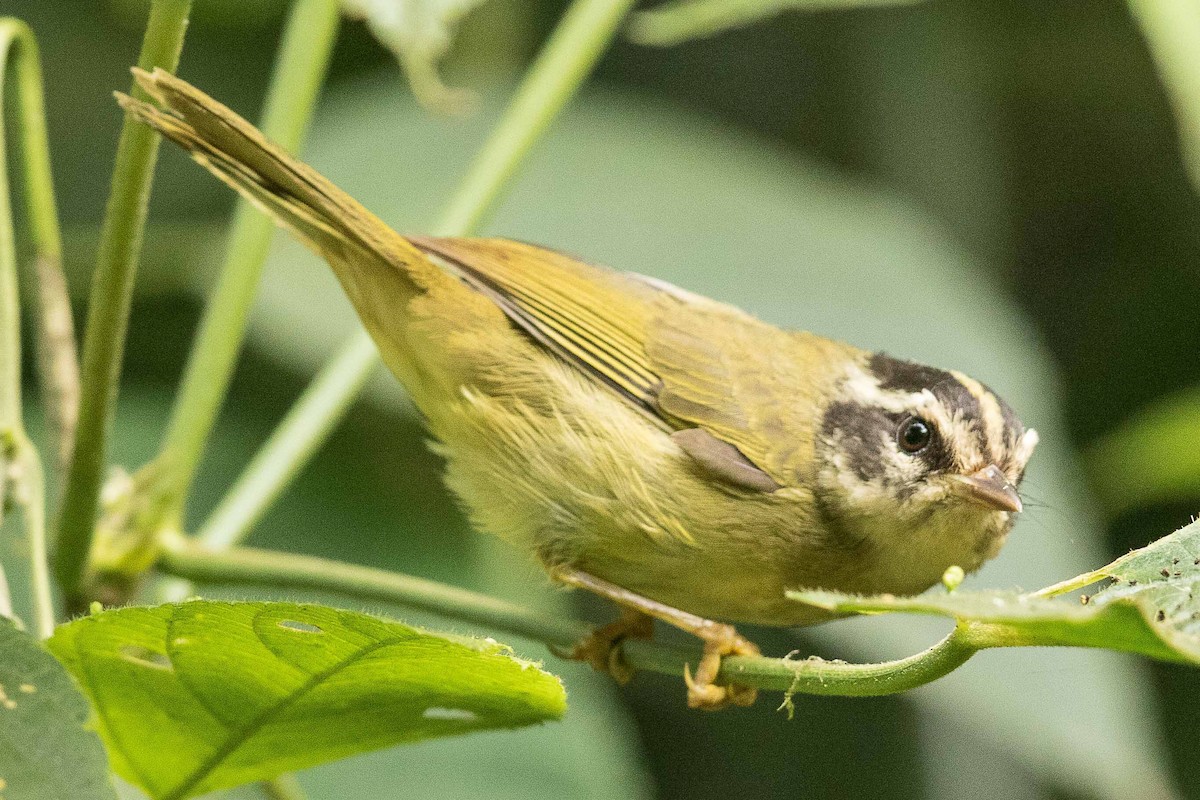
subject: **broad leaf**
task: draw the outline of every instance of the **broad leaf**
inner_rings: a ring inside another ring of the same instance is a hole
[[[111,800],[116,797],[110,782],[106,755],[98,736],[86,727],[89,710],[88,704],[61,665],[31,637],[0,618],[0,796],[6,800],[44,800],[48,798],[70,798],[74,800]]]
[[[49,646],[81,683],[100,714],[100,729],[118,773],[159,800],[188,797],[394,744],[494,728],[515,728],[561,717],[566,701],[560,681],[531,663],[515,658],[495,642],[445,636],[361,614],[311,604],[194,602],[108,611],[61,626]]]
[[[1094,572],[1039,593],[993,592],[959,592],[911,597],[884,595],[866,597],[819,591],[789,592],[789,596],[800,602],[839,612],[910,612],[950,617],[962,621],[996,624],[998,640],[1005,644],[1096,647],[1137,653],[1161,660],[1200,664],[1200,523],[1193,523],[1179,531],[1131,553]],[[1082,595],[1078,600],[1053,597],[1059,592],[1080,588],[1104,579],[1111,581],[1094,595]]]

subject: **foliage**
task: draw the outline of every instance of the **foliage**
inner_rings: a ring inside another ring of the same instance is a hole
[[[965,274],[975,267],[904,208],[879,193],[839,189],[842,180],[742,152],[739,140],[705,141],[700,124],[625,101],[597,102],[591,116],[566,124],[582,147],[574,155],[551,142],[547,164],[523,185],[526,218],[508,216],[505,230],[670,278],[787,322],[886,347],[924,348],[909,336],[912,309],[926,307],[928,284],[940,286],[938,307],[922,326],[946,363],[984,359],[1036,415],[1054,418],[1041,390],[1050,381],[1018,321]],[[108,611],[61,625],[49,645],[86,687],[115,768],[159,797],[185,797],[403,741],[558,719],[565,707],[560,682],[492,643],[456,638],[321,605],[193,602]],[[69,493],[62,584],[75,602],[111,590],[105,599],[126,601],[152,567],[208,580],[322,590],[405,604],[560,647],[587,628],[564,618],[561,597],[551,600],[552,615],[404,575],[291,554],[233,549],[323,443],[376,363],[369,341],[353,339],[278,432],[196,538],[216,552],[181,543],[185,503],[232,373],[269,236],[268,226],[241,211],[233,290],[212,294],[212,336],[200,336],[173,426],[145,477],[170,473],[168,500],[134,480],[128,501],[145,512],[120,516],[139,549],[121,586],[79,585],[87,563],[119,369],[155,147],[143,131],[123,132],[89,324],[84,424]],[[1200,540],[1192,526],[1095,571],[1036,593],[963,591],[905,599],[804,592],[797,599],[847,613],[905,611],[957,619],[956,632],[927,652],[879,664],[732,658],[723,674],[777,689],[855,695],[902,691],[957,669],[977,648],[1055,644],[1135,652],[1165,661],[1197,663]],[[1104,796],[1168,794],[1128,664],[1088,652],[1052,704],[993,703],[1005,690],[983,664],[955,678],[976,701],[970,713],[939,683],[916,700],[937,712],[937,726],[964,725],[1051,782]],[[443,214],[440,231],[462,233],[482,219],[529,149],[590,70],[631,4],[617,0],[576,2]],[[98,738],[84,730],[84,701],[34,641],[0,623],[0,688],[38,668],[53,692],[36,691],[0,722],[0,737],[58,758],[0,762],[0,785],[7,800],[38,791],[36,780],[77,782],[54,792],[107,798]],[[422,209],[456,163],[484,132],[465,125],[431,143],[379,116],[380,96],[365,94],[334,124],[323,163],[367,170],[385,192],[368,203],[382,210],[396,198]],[[41,460],[21,427],[12,224],[0,213],[0,302],[7,311],[0,352],[0,494],[24,511],[40,629],[54,625],[46,577],[42,517],[52,503],[41,486]],[[402,60],[418,95],[431,105],[452,106],[462,95],[443,86],[435,70],[457,19],[479,0],[342,0]],[[1157,458],[1195,424],[1188,408],[1143,441],[1103,445],[1093,463],[1123,510],[1156,495],[1175,497],[1196,485],[1190,460]],[[629,35],[642,43],[670,44],[746,24],[779,11],[909,4],[916,0],[682,0],[635,15]],[[301,0],[288,29],[305,33],[320,19],[320,43],[288,35],[267,106],[289,117],[277,133],[297,148],[327,67],[337,18],[331,0]],[[1196,162],[1195,15],[1175,0],[1131,2],[1167,84],[1193,171]],[[1095,558],[1093,522],[1070,498],[1067,460],[1062,452],[1045,454],[1047,495],[1064,510],[1053,541],[1013,543],[1006,566],[1024,576],[1043,576]],[[33,155],[25,180],[39,266],[60,267],[38,80],[31,36],[23,45],[17,120]],[[589,782],[620,797],[645,788],[614,770],[634,763],[633,751],[599,741],[618,725],[606,696],[586,697],[595,676],[576,675],[588,721],[551,735],[557,751],[577,746],[576,763],[596,767]],[[188,0],[155,0],[143,60],[173,62],[182,41]],[[288,282],[308,316],[286,327],[288,346],[318,351],[328,309],[289,272]],[[879,642],[914,649],[921,635],[892,624],[881,634],[821,633],[844,653],[874,654]],[[1067,721],[1084,712],[1114,724],[1103,748],[1066,748]],[[639,643],[628,654],[641,667],[677,674],[690,653]],[[1035,667],[1045,656],[1028,653],[1015,662],[1022,690],[1052,685]],[[430,176],[392,164],[396,141],[434,168]],[[400,524],[411,547],[428,521],[387,520],[389,552]],[[69,404],[50,398],[51,436],[70,431]],[[1079,604],[1056,595],[1107,577],[1114,581]],[[762,266],[755,281],[729,282],[729,265],[743,260]],[[497,762],[509,768],[518,746],[493,739]],[[672,242],[682,196],[694,226]],[[69,328],[58,347],[58,366],[75,364]],[[569,183],[586,184],[587,202],[572,208]],[[985,338],[972,335],[981,308],[990,311]],[[802,301],[779,287],[786,281],[805,283]],[[279,295],[267,285],[267,314],[277,312]],[[188,444],[187,465],[179,463],[176,438]],[[619,183],[624,162],[638,182]],[[661,171],[663,162],[702,167]],[[19,28],[6,19],[8,43]]]
[[[0,754],[0,795],[7,800],[44,800],[48,798],[70,798],[74,800],[115,800],[115,794],[109,780],[107,756],[96,734],[84,727],[90,714],[89,705],[61,664],[37,644],[35,640],[6,620],[0,619]]]
[[[48,646],[79,682],[98,710],[98,725],[118,773],[160,800],[172,800],[279,775],[284,772],[394,744],[497,728],[513,728],[560,718],[566,707],[561,682],[532,663],[516,659],[497,643],[435,634],[361,614],[308,604],[191,602],[147,608],[133,607],[94,614],[59,627]]]
[[[1087,464],[1098,489],[1098,496],[1112,515],[1116,515],[1156,503],[1185,500],[1200,492],[1200,389],[1193,387],[1159,398],[1123,422],[1120,426],[1104,435],[1089,448]]]
[[[905,612],[946,616],[956,619],[976,646],[1061,646],[1094,647],[1131,652],[1170,662],[1200,664],[1200,522],[1194,524],[1132,552],[1102,568],[1033,594],[991,591],[952,592],[908,598],[889,595],[859,596],[820,591],[789,592],[792,599],[832,611],[847,613]],[[1106,579],[1111,582],[1092,595],[1081,595],[1078,601],[1055,599],[1054,595]]]

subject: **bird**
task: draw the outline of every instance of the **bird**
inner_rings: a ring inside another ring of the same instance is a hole
[[[716,681],[723,656],[759,654],[757,646],[737,632],[736,624],[792,627],[828,621],[832,614],[787,598],[794,588],[909,595],[929,589],[953,565],[971,573],[1000,551],[1022,506],[1018,488],[1039,438],[991,388],[958,371],[931,367],[806,332],[780,329],[732,306],[648,276],[601,267],[555,249],[513,240],[401,235],[309,166],[285,152],[233,111],[169,72],[132,70],[149,102],[117,92],[118,102],[132,117],[159,132],[328,261],[387,366],[412,397],[445,464],[445,480],[475,526],[531,554],[557,583],[593,592],[616,603],[622,615],[580,642],[571,653],[624,681],[629,677],[618,646],[629,637],[649,637],[656,618],[697,636],[704,645],[694,671],[684,668],[689,706],[705,710],[754,703],[754,688]]]

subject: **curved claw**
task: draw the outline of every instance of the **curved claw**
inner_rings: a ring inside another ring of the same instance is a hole
[[[568,654],[569,658],[588,662],[598,671],[608,674],[620,685],[628,684],[635,672],[624,659],[620,644],[627,638],[649,639],[653,632],[653,619],[639,612],[626,610],[618,620],[594,630],[575,645]]]
[[[590,591],[615,602],[625,608],[622,619],[594,631],[578,643],[570,653],[570,657],[588,662],[623,683],[632,676],[633,671],[623,659],[619,645],[625,637],[650,638],[654,617],[702,639],[703,653],[693,677],[690,667],[685,667],[684,678],[688,688],[688,704],[694,708],[714,710],[731,705],[750,706],[758,695],[755,688],[733,684],[717,686],[715,682],[720,670],[722,657],[726,655],[757,655],[761,652],[756,645],[739,635],[732,625],[713,621],[645,597],[583,571],[561,567],[552,569],[555,578],[565,584]]]
[[[684,680],[687,687],[688,707],[697,709],[712,711],[720,710],[728,706],[730,702],[728,687],[721,686],[711,683],[700,683],[694,679],[689,666],[685,664],[684,669]]]
[[[761,652],[756,645],[737,634],[731,625],[714,626],[711,637],[705,639],[704,650],[694,678],[689,667],[685,664],[684,679],[688,689],[688,707],[704,710],[720,710],[730,705],[749,706],[756,701],[758,692],[756,688],[733,684],[719,686],[714,683],[720,667],[722,657],[726,655],[757,655]]]

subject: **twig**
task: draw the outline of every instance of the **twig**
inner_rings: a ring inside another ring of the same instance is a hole
[[[167,519],[148,519],[147,525],[166,523],[178,529],[191,483],[225,397],[243,341],[249,315],[275,227],[271,220],[243,199],[238,203],[226,244],[224,262],[198,330],[159,456],[163,466],[152,492],[158,496],[154,504]],[[293,153],[299,150],[307,132],[327,69],[339,25],[340,0],[298,0],[291,11],[268,93],[261,127],[266,135]]]
[[[52,634],[55,623],[55,609],[49,580],[45,524],[46,502],[41,458],[25,433],[21,404],[21,355],[19,303],[14,230],[7,172],[0,163],[0,385],[0,518],[4,503],[19,505],[29,544],[31,584],[36,628],[42,639]],[[53,193],[42,97],[42,81],[35,39],[27,25],[12,19],[0,19],[0,93],[6,84],[10,56],[14,65],[17,96],[15,117],[21,135],[28,217],[38,261],[47,262],[37,283],[61,278],[61,241]],[[4,132],[0,125],[0,162],[6,155]]]
[[[214,552],[176,540],[164,550],[158,567],[168,574],[202,582],[330,591],[358,599],[396,603],[541,642],[555,651],[570,647],[592,630],[584,623],[540,614],[496,598],[412,576],[310,556],[245,548]],[[929,650],[903,659],[875,664],[851,664],[814,659],[798,661],[760,657],[726,657],[719,678],[763,689],[806,694],[858,696],[874,696],[902,692],[946,675],[990,643],[970,626],[962,625]],[[625,657],[631,667],[680,676],[687,661],[696,661],[697,653],[647,642],[629,641],[623,645]]]
[[[43,82],[36,39],[28,25],[12,18],[0,20],[0,66],[6,66],[11,58],[15,81],[14,117],[21,144],[25,206],[34,252],[33,280],[36,286],[36,315],[39,332],[37,343],[39,379],[53,452],[57,453],[56,466],[65,471],[77,416],[79,376],[72,317],[62,262],[62,240],[54,193],[45,117]]]
[[[122,361],[137,262],[140,249],[159,136],[146,127],[127,119],[121,132],[91,292],[84,343],[79,420],[59,518],[56,574],[70,604],[77,605],[93,535],[98,499],[107,463],[108,443]],[[192,0],[153,0],[138,66],[148,71],[159,67],[173,72],[178,63]],[[135,96],[147,99],[136,85],[130,90]]]
[[[79,412],[80,388],[80,375],[71,305],[61,258],[42,253],[34,261],[37,290],[38,328],[37,351],[39,382],[48,429],[51,436],[50,449],[55,454],[54,466],[60,475],[65,475],[70,465]]]

